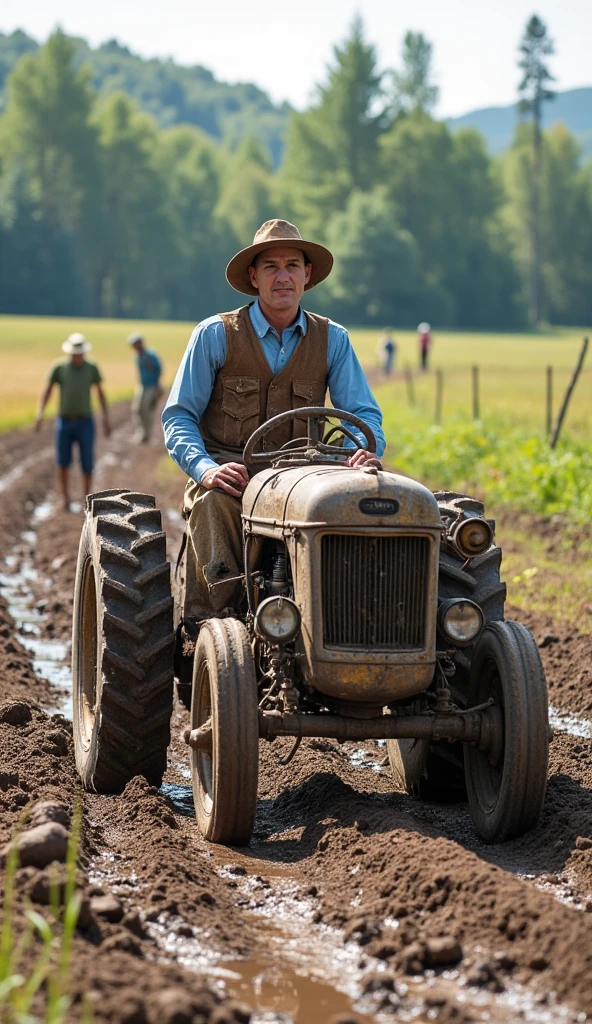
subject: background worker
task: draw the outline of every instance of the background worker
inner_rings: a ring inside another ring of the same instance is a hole
[[[42,424],[44,410],[52,392],[54,385],[58,385],[60,393],[59,410],[55,429],[56,459],[59,470],[59,480],[65,511],[71,511],[69,488],[69,468],[72,462],[72,446],[76,443],[79,448],[85,495],[92,492],[92,474],[94,466],[94,439],[95,431],[91,401],[91,387],[96,387],[103,415],[103,423],[106,436],[110,434],[107,402],[101,385],[102,377],[96,364],[87,360],[84,356],[93,348],[81,333],[74,333],[62,344],[62,351],[70,358],[54,363],[49,374],[47,385],[41,396],[34,428],[39,431]]]
[[[418,325],[418,339],[420,355],[420,367],[423,371],[428,369],[429,352],[432,344],[430,324],[426,322],[423,322]]]
[[[379,340],[377,348],[380,367],[386,376],[390,376],[394,367],[397,347],[396,343],[392,335],[392,329],[386,328]]]
[[[143,336],[135,333],[130,335],[127,340],[129,345],[135,350],[139,378],[139,382],[133,402],[132,410],[138,424],[138,443],[148,443],[151,436],[155,410],[162,393],[160,382],[162,371],[161,363],[157,353],[145,347]]]

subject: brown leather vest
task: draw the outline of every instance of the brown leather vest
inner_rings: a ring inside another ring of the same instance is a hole
[[[218,462],[241,461],[244,445],[255,429],[280,412],[307,406],[324,406],[327,387],[328,363],[328,319],[306,312],[308,330],[300,338],[292,355],[285,367],[276,376],[269,367],[259,339],[252,325],[248,305],[221,315],[226,334],[227,352],[225,363],[217,373],[210,399],[200,421],[200,428],[207,452]],[[306,436],[306,421],[297,419],[280,427],[264,439],[267,450],[276,449],[293,438]]]

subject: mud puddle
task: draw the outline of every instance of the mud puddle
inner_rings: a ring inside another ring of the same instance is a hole
[[[35,507],[30,519],[29,527],[21,533],[19,542],[5,558],[4,563],[7,571],[0,573],[0,591],[6,602],[8,612],[15,624],[18,640],[31,655],[32,664],[36,675],[47,680],[56,691],[56,709],[71,720],[72,710],[70,656],[70,644],[60,640],[47,639],[45,628],[50,618],[44,611],[51,593],[52,579],[42,579],[34,566],[32,558],[27,554],[27,549],[33,549],[37,542],[37,526],[52,516],[54,512],[54,503],[46,501]],[[48,599],[38,599],[33,587],[47,593]]]
[[[564,732],[575,737],[580,738],[592,739],[592,720],[563,711],[550,705],[549,708],[549,721],[552,727],[559,732]]]
[[[36,451],[21,460],[10,470],[0,478],[0,495],[8,490],[40,462],[53,456],[53,448],[47,447]]]

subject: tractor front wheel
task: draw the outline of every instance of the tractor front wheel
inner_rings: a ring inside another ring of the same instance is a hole
[[[464,752],[465,772],[470,812],[478,832],[487,842],[500,842],[520,835],[536,825],[542,810],[546,788],[549,738],[547,687],[538,650],[530,631],[518,622],[489,622],[475,647],[471,666],[468,707],[475,707],[491,701],[498,712],[502,733],[495,750],[485,752],[466,744]]]
[[[200,749],[191,749],[191,761],[194,801],[197,823],[204,838],[211,842],[238,846],[247,844],[251,837],[256,813],[258,774],[258,744],[259,740],[257,687],[254,661],[246,627],[235,618],[206,620],[200,629],[195,653],[191,713],[191,729],[204,731],[207,739]]]

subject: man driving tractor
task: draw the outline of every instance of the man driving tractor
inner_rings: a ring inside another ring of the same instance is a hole
[[[229,262],[225,277],[234,289],[255,298],[254,302],[235,311],[212,316],[197,325],[188,343],[162,416],[166,446],[173,459],[189,477],[184,494],[184,514],[189,523],[183,619],[200,621],[239,606],[242,593],[243,558],[240,498],[250,478],[242,459],[243,446],[254,430],[279,413],[306,406],[324,406],[327,389],[334,407],[357,415],[374,431],[378,456],[385,448],[381,414],[344,327],[322,316],[304,311],[300,305],[301,296],[330,275],[334,257],[324,246],[302,239],[297,227],[277,218],[262,225],[251,244]],[[271,451],[307,434],[306,420],[295,420],[288,426],[280,426],[264,443]],[[376,455],[362,449],[354,451],[348,464],[355,468],[382,467]]]

